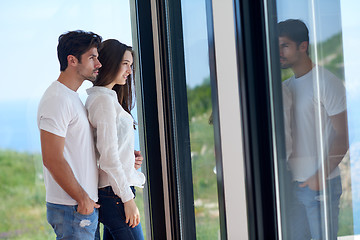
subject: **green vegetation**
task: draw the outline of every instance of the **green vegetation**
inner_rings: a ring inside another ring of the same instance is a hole
[[[317,47],[318,51],[318,57],[320,64],[326,68],[334,74],[340,79],[344,80],[344,72],[342,40],[342,32],[339,32],[328,39],[322,42],[318,43]]]
[[[211,100],[211,94],[210,79],[206,78],[202,84],[193,88],[194,89],[188,88],[188,107],[190,123],[190,133],[192,160],[193,181],[196,224],[196,229],[197,239],[217,239],[219,234],[219,217],[217,187],[217,183],[216,174],[214,173],[215,167],[214,139],[213,132],[213,126],[209,124],[209,120],[212,111]]]
[[[291,69],[282,69],[281,72],[282,81],[284,81],[288,79],[293,75],[294,75]]]
[[[55,239],[51,226],[47,222],[46,218],[45,195],[45,189],[42,177],[42,167],[41,156],[37,154],[29,154],[10,151],[0,151],[0,195],[2,199],[2,204],[0,204],[0,239]]]
[[[188,87],[187,89],[188,105],[189,119],[191,120],[193,117],[201,115],[210,111],[212,106],[211,103],[211,92],[210,83],[210,79],[209,77],[205,79],[204,80],[202,84],[197,86],[192,89]]]
[[[12,239],[17,240],[32,239],[36,240],[49,239],[55,239],[55,235],[51,227],[47,222],[46,216],[45,193],[45,188],[43,178],[41,154],[30,154],[4,150],[0,152],[0,194],[2,202],[0,205],[0,239]],[[139,209],[143,223],[145,218],[144,212],[143,193],[142,189],[137,188],[136,196],[136,203]],[[142,226],[145,235],[146,235],[144,222]]]
[[[340,207],[338,232],[338,236],[349,236],[354,234],[354,231],[353,226],[354,228],[353,221],[353,210],[351,206],[348,206],[344,208],[340,202]],[[343,198],[339,201],[343,202],[344,200]]]
[[[146,226],[145,221],[144,204],[144,196],[143,189],[141,188],[136,188],[136,196],[135,201],[140,213],[141,224],[144,236],[145,240],[146,238]]]

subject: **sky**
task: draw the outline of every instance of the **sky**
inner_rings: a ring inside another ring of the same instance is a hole
[[[358,11],[360,4],[357,0],[341,0],[343,44],[345,73],[347,92],[348,115],[349,123],[349,135],[351,147],[350,148],[350,159],[352,188],[352,192],[354,223],[354,234],[360,234],[360,177],[359,173],[360,165],[360,124],[359,126],[360,118],[359,114],[360,98],[360,82],[359,78],[360,74],[360,50],[359,46],[360,40],[360,17]]]
[[[298,19],[303,20],[309,29],[310,41],[313,42],[315,36],[318,41],[323,41],[336,34],[342,29],[341,21],[340,0],[276,0],[277,6],[277,15],[278,21],[283,21],[287,19]],[[317,33],[314,36],[314,26]],[[314,20],[313,13],[316,15]]]
[[[48,86],[58,78],[60,72],[56,49],[59,35],[70,30],[79,30],[92,31],[100,35],[105,39],[113,38],[132,46],[129,0],[104,0],[100,1],[88,0],[53,0],[49,1],[43,0],[15,0],[13,1],[0,1],[0,50],[1,54],[0,63],[2,67],[0,95],[0,149],[12,149],[20,151],[40,152],[39,132],[37,128],[36,119],[37,106],[42,95]],[[92,86],[91,82],[85,81],[78,91],[82,100],[87,99],[85,89]]]
[[[208,45],[208,41],[207,22],[205,1],[201,0],[186,0],[182,2],[182,12],[183,16],[182,20],[183,28],[185,55],[186,79],[187,84],[189,87],[193,87],[202,83],[205,78],[209,77],[210,73],[209,64]]]
[[[24,99],[35,99],[40,97],[47,87],[52,81],[56,80],[59,74],[59,64],[57,59],[56,50],[58,36],[67,31],[80,29],[88,31],[92,31],[100,35],[105,39],[110,38],[115,38],[128,44],[131,45],[130,13],[129,9],[128,0],[105,0],[101,1],[85,0],[79,0],[69,1],[63,0],[39,1],[16,0],[14,1],[1,1],[0,6],[0,24],[1,39],[0,50],[2,57],[0,61],[2,68],[2,76],[0,92],[0,101],[5,101],[23,98]]]
[[[132,46],[131,37],[129,0],[113,0],[95,1],[77,0],[73,1],[57,0],[48,1],[42,0],[29,1],[23,0],[14,1],[0,1],[0,19],[2,23],[0,27],[1,38],[0,51],[2,55],[0,62],[3,68],[0,92],[0,101],[17,100],[21,98],[26,99],[34,99],[39,98],[49,84],[57,78],[59,73],[59,66],[56,54],[57,39],[60,34],[69,30],[82,29],[96,32],[105,38],[115,38]],[[209,74],[205,4],[204,0],[187,0],[182,3],[183,18],[186,70],[188,85],[193,87],[201,83]],[[326,39],[341,30],[341,18],[339,8],[339,0],[317,0],[316,10],[317,14],[322,16],[321,26],[317,28],[320,39]],[[310,9],[311,1],[285,0],[277,0],[278,19],[297,18],[303,19],[311,27]],[[90,87],[91,83],[86,83],[84,88]],[[83,89],[80,89],[80,94],[84,94]],[[18,87],[13,88],[15,82]]]
[[[36,119],[37,106],[43,93],[50,84],[57,79],[60,72],[56,49],[59,35],[67,31],[80,29],[97,33],[105,39],[114,38],[132,46],[129,0],[105,0],[101,1],[87,0],[76,0],[72,1],[60,0],[54,0],[50,1],[40,0],[29,1],[25,0],[15,0],[13,1],[0,1],[0,21],[7,24],[0,24],[0,51],[2,55],[0,62],[2,69],[0,97],[0,149],[11,149],[22,151],[40,152],[39,132],[37,128]],[[193,1],[184,1],[183,7],[184,21],[184,29],[186,65],[186,74],[190,87],[201,83],[209,74],[205,6],[204,1],[195,0]],[[85,81],[78,91],[80,97],[84,102],[87,96],[85,90],[92,85],[89,81]],[[195,14],[200,8],[199,14]],[[132,114],[136,116],[136,110]],[[191,24],[195,20],[196,24]]]
[[[104,39],[115,38],[127,44],[132,46],[129,0],[104,0],[100,2],[92,0],[77,0],[73,1],[59,0],[48,1],[44,0],[16,0],[12,1],[0,1],[0,21],[4,24],[0,24],[0,50],[1,54],[0,62],[2,69],[0,95],[0,106],[6,106],[15,102],[20,105],[23,110],[23,118],[28,119],[29,130],[34,123],[34,114],[39,100],[45,90],[59,76],[59,65],[56,53],[57,40],[59,35],[69,30],[81,29],[95,32],[101,35]],[[359,95],[356,90],[360,88],[360,81],[353,77],[358,75],[358,55],[356,49],[360,34],[358,22],[354,21],[360,2],[353,0],[336,0],[277,0],[278,21],[290,18],[298,18],[304,20],[310,28],[311,39],[314,39],[312,28],[316,27],[316,37],[319,41],[327,39],[343,29],[345,62],[349,94],[355,98]],[[182,5],[186,76],[188,86],[193,87],[203,82],[204,78],[209,76],[208,44],[205,0],[183,0]],[[11,134],[11,130],[4,126],[4,122],[11,124],[8,110],[3,107],[0,110],[0,133],[4,136]],[[92,85],[86,80],[78,92],[84,101],[86,97],[85,89]],[[317,17],[314,22],[311,12],[315,12]],[[0,149],[2,146],[2,140],[0,140]]]

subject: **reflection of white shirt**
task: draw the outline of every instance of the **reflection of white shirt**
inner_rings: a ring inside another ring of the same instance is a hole
[[[299,181],[305,181],[316,172],[321,165],[321,155],[323,154],[324,158],[328,160],[328,153],[332,143],[335,134],[330,117],[340,113],[346,110],[346,102],[345,87],[341,80],[325,69],[321,67],[314,67],[311,71],[299,78],[292,77],[284,82],[291,92],[293,100],[293,119],[292,128],[293,150],[289,160],[289,165],[293,175],[293,179]],[[339,175],[339,171],[337,167],[329,176],[329,179]],[[318,79],[316,69],[318,69]],[[319,134],[321,129],[322,135]]]
[[[284,125],[285,133],[286,153],[286,160],[288,160],[292,152],[292,143],[291,128],[292,108],[292,96],[290,91],[286,85],[282,84],[283,107],[284,113]]]
[[[97,189],[98,181],[98,168],[97,168],[92,129],[88,121],[86,110],[77,93],[67,87],[58,81],[54,81],[49,87],[44,94],[39,104],[37,118],[39,130],[41,129],[59,136],[65,138],[65,142],[63,156],[71,168],[77,181],[88,194],[92,200],[97,201],[98,199]],[[44,166],[44,179],[46,190],[46,201],[52,203],[66,205],[75,205],[78,203],[68,195],[56,182],[49,171]]]
[[[130,186],[142,187],[145,182],[145,176],[134,168],[135,161],[134,148],[134,138],[133,119],[130,114],[125,111],[118,102],[116,92],[105,87],[94,87],[87,89],[88,97],[85,105],[88,111],[88,117],[91,124],[94,128],[94,132],[96,145],[99,155],[99,165],[100,169],[99,178],[99,188],[111,186],[115,194],[121,198],[122,202],[126,202],[132,199],[134,195],[131,190]]]

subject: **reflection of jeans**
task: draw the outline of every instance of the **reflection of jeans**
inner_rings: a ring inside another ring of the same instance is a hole
[[[298,186],[303,182],[294,182],[294,201],[292,206],[292,210],[290,214],[291,230],[291,239],[295,240],[317,239],[315,240],[325,239],[324,198],[323,191],[313,191],[307,186],[303,188]],[[339,208],[339,202],[342,191],[340,176],[327,180],[328,208],[326,213],[329,224],[329,240],[337,239]]]
[[[98,223],[98,209],[94,209],[93,213],[87,215],[83,215],[77,212],[77,206],[72,206],[55,204],[47,202],[46,204],[47,208],[47,219],[49,223],[53,228],[57,236],[56,239],[63,239],[86,240],[93,240],[94,236]]]
[[[111,186],[103,188],[98,190],[100,207],[99,212],[99,220],[104,226],[104,235],[103,239],[106,240],[116,239],[117,240],[144,240],[142,229],[140,224],[133,228],[130,227],[126,224],[125,219],[124,205],[121,200],[118,196],[113,193]],[[135,193],[135,189],[132,187],[133,192]]]

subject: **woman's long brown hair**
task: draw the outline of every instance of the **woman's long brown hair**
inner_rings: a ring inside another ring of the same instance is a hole
[[[99,50],[99,60],[103,66],[99,69],[99,73],[96,80],[93,82],[94,86],[105,86],[109,84],[114,80],[118,73],[124,55],[126,51],[130,51],[133,54],[132,48],[114,39],[109,39],[101,43]],[[117,94],[118,100],[123,109],[131,115],[131,111],[134,107],[135,103],[135,91],[133,91],[134,85],[134,70],[127,78],[126,84],[122,85],[115,84],[113,89]]]

